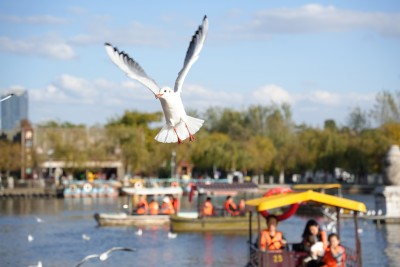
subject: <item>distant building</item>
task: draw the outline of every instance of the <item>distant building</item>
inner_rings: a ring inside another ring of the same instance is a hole
[[[11,93],[15,95],[9,99],[5,101],[1,102],[0,107],[1,105],[1,130],[6,132],[7,131],[11,131],[20,126],[21,120],[28,119],[28,93],[26,90],[18,89],[12,89],[2,94],[1,99]]]

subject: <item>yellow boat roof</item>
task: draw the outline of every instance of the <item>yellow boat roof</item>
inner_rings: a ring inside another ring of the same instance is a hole
[[[339,189],[342,187],[341,184],[296,184],[298,185],[293,185],[292,188],[296,190],[310,190],[327,189],[335,189],[335,188]]]
[[[255,209],[258,211],[263,211],[290,205],[297,203],[306,202],[313,202],[340,208],[361,212],[366,212],[366,207],[364,203],[344,198],[330,195],[309,190],[308,191],[275,195],[267,197],[259,198],[254,199],[246,201],[246,206],[250,206],[250,209]]]

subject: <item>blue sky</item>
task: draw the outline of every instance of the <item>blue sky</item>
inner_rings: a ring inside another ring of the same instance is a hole
[[[16,1],[0,1],[0,93],[13,88],[23,88],[29,91],[30,103],[30,120],[35,123],[51,120],[66,121],[90,125],[106,123],[108,119],[122,114],[125,110],[160,111],[161,107],[148,90],[124,75],[108,58],[104,48],[104,42],[110,42],[137,60],[149,75],[161,86],[173,86],[181,67],[190,40],[205,14],[209,20],[209,32],[199,59],[192,67],[183,86],[182,98],[186,109],[196,109],[201,112],[211,106],[230,107],[240,110],[250,105],[287,102],[291,105],[295,122],[321,127],[325,119],[334,119],[340,124],[345,124],[349,113],[356,106],[366,109],[372,108],[376,93],[385,90],[393,92],[400,90],[400,4],[397,0],[367,1],[191,1]]]

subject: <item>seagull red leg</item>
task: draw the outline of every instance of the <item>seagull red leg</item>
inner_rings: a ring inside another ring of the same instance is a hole
[[[185,122],[185,126],[189,134],[189,141],[191,142],[195,140],[195,139],[194,135],[191,134],[186,123]]]
[[[176,127],[173,128],[175,133],[177,136],[178,140],[178,144],[182,144],[183,143],[178,134],[177,133],[176,129],[174,128]]]

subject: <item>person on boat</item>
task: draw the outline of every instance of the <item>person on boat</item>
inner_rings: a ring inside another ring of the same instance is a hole
[[[228,195],[224,204],[224,209],[227,214],[232,216],[236,216],[239,215],[240,212],[239,211],[236,204],[234,202],[231,196],[229,194],[229,197]]]
[[[333,233],[328,236],[329,246],[325,251],[325,253],[322,259],[323,264],[324,263],[323,267],[344,267],[346,266],[345,261],[346,263],[346,252],[344,247],[340,245],[340,241],[337,235]]]
[[[173,207],[176,213],[179,209],[179,205],[180,207],[179,201],[177,197],[171,196],[170,199],[172,202]]]
[[[262,251],[273,250],[280,250],[285,247],[287,243],[282,233],[283,232],[278,231],[277,228],[279,221],[277,217],[277,216],[270,214],[266,219],[267,225],[267,229],[263,230],[260,235],[260,248]]]
[[[157,215],[159,212],[159,206],[158,202],[153,199],[152,200],[149,205],[149,214],[152,215]]]
[[[141,214],[142,215],[147,213],[148,209],[148,203],[146,199],[146,196],[140,196],[139,199],[139,203],[138,201],[136,212],[137,214]]]
[[[320,229],[318,222],[311,218],[307,223],[302,236],[302,242],[303,250],[308,253],[308,256],[303,259],[303,266],[311,267],[314,266],[319,266],[321,260],[327,247],[327,236],[326,232]]]
[[[214,209],[212,202],[211,197],[207,197],[207,198],[202,208],[201,213],[202,216],[215,216]]]
[[[246,212],[245,211],[245,200],[243,199],[241,199],[239,203],[239,212],[241,216],[244,216]]]
[[[159,213],[164,214],[174,214],[175,212],[173,205],[171,202],[170,198],[166,196],[163,199],[163,203],[161,207],[161,212]]]

